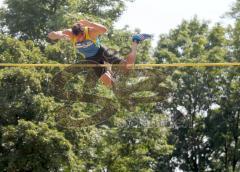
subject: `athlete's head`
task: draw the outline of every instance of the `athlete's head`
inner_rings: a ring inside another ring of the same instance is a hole
[[[72,31],[73,35],[77,36],[84,33],[84,29],[83,28],[80,24],[81,23],[77,23],[72,26]]]

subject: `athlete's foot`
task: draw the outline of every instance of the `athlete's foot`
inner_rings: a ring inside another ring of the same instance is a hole
[[[136,34],[132,36],[132,41],[138,43],[143,41],[147,39],[151,39],[152,37],[152,35],[148,34]]]

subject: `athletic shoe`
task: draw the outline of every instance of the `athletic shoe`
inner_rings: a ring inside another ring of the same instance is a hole
[[[148,34],[136,34],[132,36],[132,40],[133,42],[137,42],[138,43],[147,39],[151,39],[152,37],[152,35]]]

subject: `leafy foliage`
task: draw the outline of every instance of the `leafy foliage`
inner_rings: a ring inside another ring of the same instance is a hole
[[[234,99],[234,103],[226,106],[221,103],[224,96],[229,103],[232,95],[236,95],[235,88],[230,86],[232,82],[236,84],[240,81],[235,76],[236,72],[235,69],[213,68],[180,68],[175,70],[165,69],[171,76],[173,91],[170,96],[170,101],[162,106],[170,111],[174,124],[172,128],[172,134],[169,139],[175,144],[175,150],[171,158],[177,158],[173,161],[172,166],[179,167],[185,171],[204,171],[209,168],[214,170],[221,169],[236,171],[239,160],[236,154],[236,144],[231,133],[226,131],[231,122],[227,119],[232,118],[234,121],[235,130],[237,130],[239,123],[237,114],[234,110],[234,104],[239,104]],[[161,35],[155,54],[158,62],[163,63],[169,63],[188,62],[192,63],[207,62],[220,62],[235,61],[230,49],[231,45],[231,41],[225,35],[235,35],[234,31],[230,32],[218,24],[209,29],[207,23],[199,21],[195,18],[190,21],[184,21],[177,29],[173,30],[167,35]],[[234,154],[229,153],[230,144],[234,145]],[[228,144],[227,153],[222,146]],[[222,107],[229,107],[228,111],[223,110]],[[212,145],[217,145],[220,143],[224,145],[215,147]],[[234,111],[232,117],[230,111]],[[235,93],[231,94],[232,90]]]
[[[73,168],[75,162],[76,163],[71,144],[66,140],[62,134],[55,130],[51,129],[45,124],[41,123],[38,126],[31,122],[27,122],[23,120],[20,120],[17,126],[8,126],[2,128],[1,137],[1,150],[0,160],[1,164],[0,167],[1,171],[48,171],[57,170],[55,171],[63,170],[65,171]]]
[[[115,68],[111,68],[117,75],[118,86],[111,90],[106,88],[95,80],[88,80],[87,69],[65,68],[6,68],[0,67],[0,171],[150,171],[173,171],[178,168],[184,171],[240,171],[239,143],[240,123],[239,98],[239,68],[176,68],[137,70],[122,74]],[[108,47],[113,54],[124,59],[130,51],[132,33],[126,28],[115,30],[112,25],[124,11],[127,0],[70,0],[66,1],[46,0],[5,0],[6,7],[0,8],[0,29],[1,33],[0,38],[0,63],[67,63],[74,64],[83,63],[83,57],[77,55],[72,44],[64,41],[46,43],[46,34],[50,31],[69,27],[78,20],[83,18],[102,23],[109,28],[109,32],[101,38],[102,44]],[[196,17],[189,21],[184,21],[176,28],[171,30],[168,34],[160,35],[158,44],[153,55],[150,42],[144,42],[138,46],[137,63],[166,63],[233,62],[239,61],[239,0],[237,0],[229,14],[236,21],[233,26],[226,27],[216,24],[210,27],[208,22],[201,21]]]

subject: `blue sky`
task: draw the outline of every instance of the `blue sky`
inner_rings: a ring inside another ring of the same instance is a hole
[[[129,25],[131,30],[138,28],[143,32],[150,33],[154,35],[154,44],[156,44],[159,34],[168,33],[169,30],[174,28],[181,23],[183,19],[187,20],[192,19],[196,14],[200,20],[205,20],[209,21],[213,24],[219,22],[225,25],[231,23],[230,19],[226,19],[221,18],[226,12],[230,10],[231,6],[234,4],[235,0],[137,0],[132,3],[128,3],[127,10],[123,14],[115,25],[118,28],[124,27],[125,25]]]

